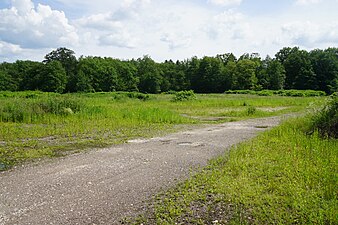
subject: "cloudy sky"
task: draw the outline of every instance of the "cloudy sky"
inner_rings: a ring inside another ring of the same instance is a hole
[[[245,53],[258,53],[263,57],[274,54],[283,47],[299,46],[303,49],[310,50],[316,48],[338,47],[338,0],[0,0],[0,62],[21,59],[28,59],[41,61],[48,52],[59,47],[66,47],[75,51],[77,56],[97,55],[125,59],[137,58],[147,54],[157,61],[162,61],[166,59],[180,60],[194,56],[214,55],[229,52],[239,56]]]

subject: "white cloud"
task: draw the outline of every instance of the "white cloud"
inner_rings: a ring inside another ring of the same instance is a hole
[[[106,30],[119,28],[123,27],[121,22],[117,20],[114,19],[114,14],[110,13],[105,13],[107,14],[97,14],[77,20],[77,25],[82,27],[83,28],[93,29],[98,30]]]
[[[11,44],[6,42],[0,41],[0,56],[16,55],[21,53],[22,51],[21,47],[20,46]]]
[[[299,5],[306,5],[319,3],[322,1],[320,0],[296,0],[296,4]]]
[[[108,46],[133,49],[139,44],[136,32],[136,28],[139,26],[143,26],[143,18],[140,16],[145,7],[150,3],[150,0],[124,0],[119,7],[115,8],[115,10],[104,13],[95,14],[90,16],[81,18],[75,21],[75,23],[80,31],[92,37],[91,42],[96,41],[96,44],[103,46]],[[88,42],[88,37],[87,40],[82,39]]]
[[[0,40],[20,46],[24,48],[40,48],[57,47],[61,45],[72,45],[78,43],[78,36],[74,27],[70,25],[65,15],[62,11],[52,10],[50,6],[38,4],[36,8],[31,0],[12,0],[12,7],[9,9],[4,9],[0,10]]]
[[[34,3],[30,0],[12,0],[12,7],[16,9],[17,10],[19,14],[23,14],[28,13],[32,10],[34,9]]]
[[[123,0],[121,5],[128,8],[132,7],[137,8],[141,6],[143,6],[147,4],[150,4],[151,2],[151,0]]]
[[[81,33],[85,33],[90,36],[92,40],[87,39],[83,39],[83,41],[91,41],[96,40],[98,45],[109,46],[113,46],[123,48],[135,48],[137,41],[135,37],[134,39],[128,29],[128,25],[125,21],[121,20],[117,20],[114,13],[107,13],[105,14],[101,14],[93,15],[87,18],[83,18],[77,21],[76,23]]]
[[[123,31],[119,31],[121,32],[105,35],[101,35],[99,38],[99,43],[102,45],[107,45],[114,46],[122,48],[129,48],[131,49],[136,47],[137,45],[137,39],[133,38],[129,33]]]
[[[161,38],[160,40],[163,42],[164,42],[168,43],[170,49],[173,50],[179,48],[185,48],[189,47],[189,46],[191,42],[191,37],[188,36],[181,33],[177,34],[173,33],[165,33]]]
[[[243,0],[209,0],[207,1],[215,5],[226,6],[240,5],[242,1]]]
[[[209,37],[214,40],[215,39],[222,38],[226,37],[232,39],[238,39],[245,38],[246,35],[248,30],[248,25],[243,14],[236,12],[233,10],[227,10],[222,13],[215,16],[214,16],[212,20],[208,22],[207,26],[206,31]]]
[[[318,24],[308,21],[304,22],[296,21],[298,22],[293,22],[285,24],[281,27],[283,38],[284,40],[294,44],[306,47],[316,46],[324,44],[338,43],[338,23],[333,23],[324,25],[322,24]]]

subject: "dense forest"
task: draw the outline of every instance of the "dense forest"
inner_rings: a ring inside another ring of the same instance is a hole
[[[198,93],[221,93],[228,90],[242,90],[247,89],[254,90],[271,89],[269,90],[292,89],[304,90],[308,89],[325,91],[327,93],[332,93],[338,90],[338,48],[330,48],[323,50],[318,49],[308,52],[297,47],[291,48],[282,48],[273,58],[268,56],[263,59],[257,54],[245,54],[237,58],[231,53],[222,54],[214,57],[192,58],[182,61],[167,60],[161,63],[156,62],[148,56],[139,59],[123,60],[105,57],[95,57],[91,56],[76,58],[74,51],[66,48],[59,48],[46,55],[43,62],[25,61],[17,61],[13,63],[4,62],[0,64],[0,91],[13,91],[36,90],[61,93],[80,92],[139,91],[145,93],[156,93],[172,91],[193,90]]]

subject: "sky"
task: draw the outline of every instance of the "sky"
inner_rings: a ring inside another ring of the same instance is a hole
[[[42,61],[46,54],[60,47],[65,47],[75,51],[77,57],[82,56],[98,56],[125,59],[139,58],[148,55],[156,61],[160,62],[167,59],[182,60],[193,57],[213,56],[225,53],[233,53],[238,57],[245,53],[259,53],[263,58],[267,55],[274,56],[281,48],[297,46],[308,51],[317,48],[324,49],[330,47],[338,47],[338,0],[93,0],[0,0],[0,62],[11,62],[17,60],[31,60]]]

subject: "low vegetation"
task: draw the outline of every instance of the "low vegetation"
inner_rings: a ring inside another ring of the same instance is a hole
[[[336,94],[331,96],[331,97],[328,101],[323,107],[316,110],[316,111],[311,117],[309,128],[310,132],[312,133],[317,131],[322,137],[333,138],[337,139],[338,137],[338,97]]]
[[[338,139],[322,139],[322,128],[318,127],[310,136],[304,128],[313,123],[317,126],[317,121],[310,118],[318,118],[318,113],[315,117],[297,118],[285,122],[280,126],[262,134],[256,138],[232,148],[222,156],[210,162],[209,166],[176,187],[160,194],[150,203],[147,211],[135,220],[125,222],[129,224],[338,224],[337,172],[338,164]],[[328,115],[336,103],[334,99],[321,112],[326,124]],[[336,121],[328,123],[335,125]]]
[[[326,96],[326,94],[324,91],[304,90],[263,90],[259,91],[251,90],[231,90],[224,92],[227,94],[246,94],[264,96],[271,96],[276,95],[283,96],[302,97],[324,96]]]
[[[176,92],[174,95],[173,101],[175,102],[180,101],[187,101],[194,100],[196,99],[196,95],[195,95],[194,91],[190,90],[191,91],[184,91]]]
[[[178,129],[177,125],[197,123],[212,123],[239,120],[250,118],[278,115],[286,113],[302,111],[311,102],[322,99],[317,97],[301,98],[274,96],[269,96],[210,94],[193,94],[193,92],[182,92],[182,101],[171,101],[176,98],[175,94],[165,94],[153,95],[130,92],[57,94],[32,91],[24,92],[7,92],[0,92],[0,170],[4,170],[24,161],[46,157],[61,156],[70,152],[93,147],[100,147],[124,142],[128,139],[158,135],[169,130]],[[196,100],[190,100],[192,96],[197,96]]]

